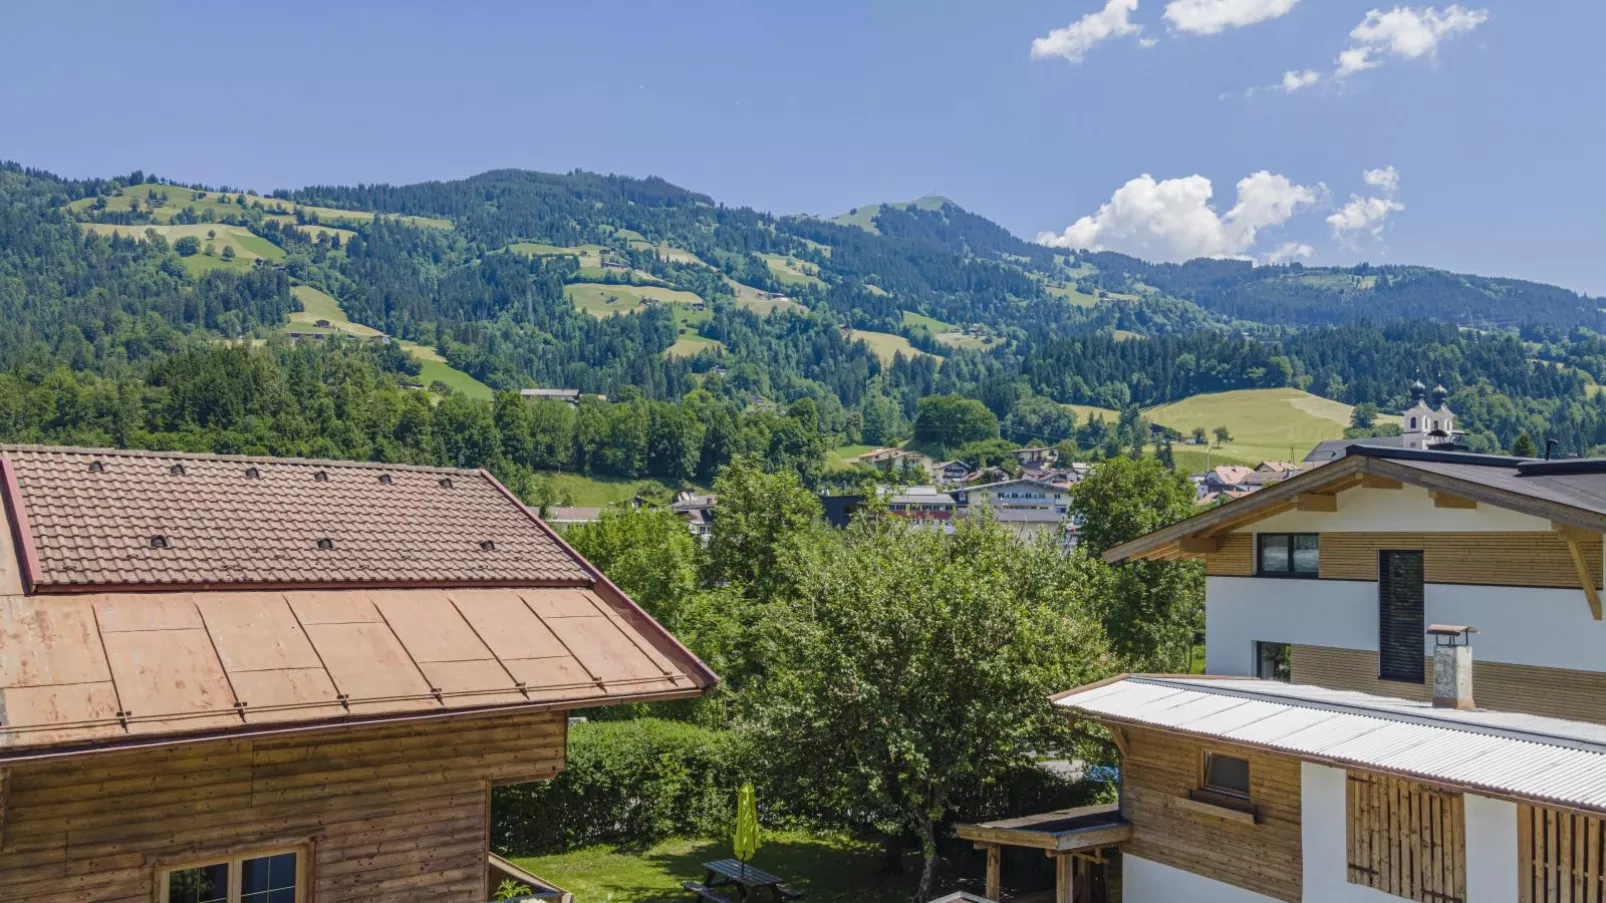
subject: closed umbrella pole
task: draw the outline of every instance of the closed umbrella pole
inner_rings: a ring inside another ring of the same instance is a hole
[[[759,847],[758,816],[756,802],[756,792],[751,781],[743,784],[738,793],[737,815],[734,842],[734,854],[741,863],[744,876],[747,861],[751,859]]]

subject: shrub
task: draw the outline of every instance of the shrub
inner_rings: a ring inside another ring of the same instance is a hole
[[[706,836],[728,829],[734,817],[735,790],[742,780],[737,736],[731,732],[712,730],[680,722],[644,718],[631,720],[578,724],[570,731],[567,768],[553,781],[497,788],[493,802],[493,846],[507,855],[540,855],[605,842],[639,849],[671,836]]]
[[[198,239],[194,236],[185,236],[178,239],[173,245],[173,249],[179,254],[186,257],[196,255],[200,250],[200,244]]]

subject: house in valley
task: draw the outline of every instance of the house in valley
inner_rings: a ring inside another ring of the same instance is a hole
[[[1433,901],[1439,903],[1606,901],[1606,629],[1600,598],[1606,525],[1606,459],[1544,461],[1355,443],[1332,462],[1104,552],[1107,561],[1202,559],[1206,572],[1206,674],[1195,676],[1126,675],[1066,692],[1054,704],[1079,723],[1100,725],[1120,752],[1120,804],[1104,821],[1122,832],[1097,855],[1128,903],[1167,901]]]
[[[0,540],[0,900],[57,903],[115,899],[177,903],[292,903],[417,900],[486,903],[504,876],[535,882],[488,850],[493,786],[547,780],[563,769],[570,709],[694,697],[714,685],[715,675],[485,472],[391,465],[59,448],[0,448],[0,490],[6,526]]]
[[[1067,513],[1070,502],[1070,489],[1068,484],[1046,482],[1029,479],[1005,479],[999,481],[970,486],[954,491],[955,499],[961,508],[968,510],[988,508],[998,511],[1007,509],[1044,511],[1063,516]]]

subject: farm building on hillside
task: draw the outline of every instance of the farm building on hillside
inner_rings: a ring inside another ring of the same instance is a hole
[[[485,903],[510,868],[488,850],[492,786],[549,779],[564,767],[568,709],[697,696],[716,683],[712,673],[485,472],[403,466],[14,446],[0,451],[0,490],[8,526],[0,543],[0,900],[261,903],[422,900]]]

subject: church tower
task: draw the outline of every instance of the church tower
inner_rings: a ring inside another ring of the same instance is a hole
[[[1402,415],[1403,448],[1420,450],[1453,447],[1455,438],[1458,433],[1454,426],[1455,415],[1445,403],[1449,392],[1441,385],[1436,385],[1431,394],[1431,406],[1427,399],[1428,392],[1426,386],[1418,379],[1411,386],[1412,405]]]

